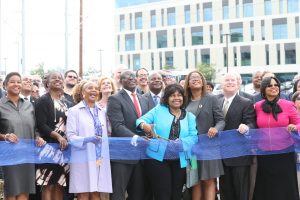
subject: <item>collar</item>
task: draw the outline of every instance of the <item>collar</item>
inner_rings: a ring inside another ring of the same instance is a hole
[[[136,89],[134,92],[132,92],[130,91],[124,88],[123,88],[126,93],[131,97],[133,96],[130,94],[135,93],[137,95]]]
[[[162,92],[161,90],[159,94],[157,94],[157,95],[150,91],[150,93],[153,99],[154,96],[158,96],[160,99],[162,96]]]
[[[20,95],[19,93],[20,98],[26,100],[23,98],[28,98],[29,101],[30,99],[30,95],[28,96],[24,96],[24,95],[20,93]]]
[[[237,94],[236,92],[234,95],[228,98],[227,99],[224,95],[224,102],[226,100],[230,103],[231,103]]]
[[[80,108],[85,108],[85,103],[84,105],[83,101],[83,100],[81,101],[76,105]],[[101,110],[101,108],[98,104],[96,101],[95,106],[96,107],[100,110]]]

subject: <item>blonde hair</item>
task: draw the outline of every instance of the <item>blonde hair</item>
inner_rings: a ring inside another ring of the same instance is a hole
[[[112,90],[111,94],[112,94],[116,93],[117,89],[116,91],[116,87],[115,83],[112,78],[105,76],[101,76],[98,82],[99,90],[99,100],[103,99],[102,98],[101,86],[104,80],[109,80],[111,84],[112,88]]]
[[[82,93],[83,87],[85,84],[85,83],[89,82],[86,80],[82,80],[82,81],[74,86],[72,93],[73,98],[75,103],[78,104],[83,98]]]

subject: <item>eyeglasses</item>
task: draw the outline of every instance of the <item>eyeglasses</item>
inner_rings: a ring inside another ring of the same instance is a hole
[[[139,74],[138,77],[148,77],[148,74]]]
[[[69,75],[66,77],[71,78],[77,79],[77,76],[73,76]]]
[[[269,88],[274,87],[279,87],[279,85],[277,84],[270,84],[266,86]]]

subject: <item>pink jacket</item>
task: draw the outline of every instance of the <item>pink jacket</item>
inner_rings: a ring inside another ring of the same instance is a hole
[[[272,115],[272,113],[265,113],[262,109],[262,105],[265,100],[260,101],[255,104],[255,108],[257,117],[257,126],[259,129],[259,134],[261,134],[261,138],[259,138],[259,148],[263,150],[269,151],[280,150],[284,149],[292,145],[293,141],[290,134],[287,130],[287,126],[290,124],[296,124],[299,132],[300,128],[300,118],[294,105],[291,101],[283,100],[285,99],[279,99],[278,104],[282,110],[282,112],[277,114],[278,120],[276,121]]]

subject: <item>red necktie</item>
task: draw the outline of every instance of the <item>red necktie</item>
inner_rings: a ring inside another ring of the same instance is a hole
[[[133,98],[134,106],[138,116],[139,118],[141,115],[141,110],[140,112],[138,101],[135,93],[131,93],[131,94]]]

